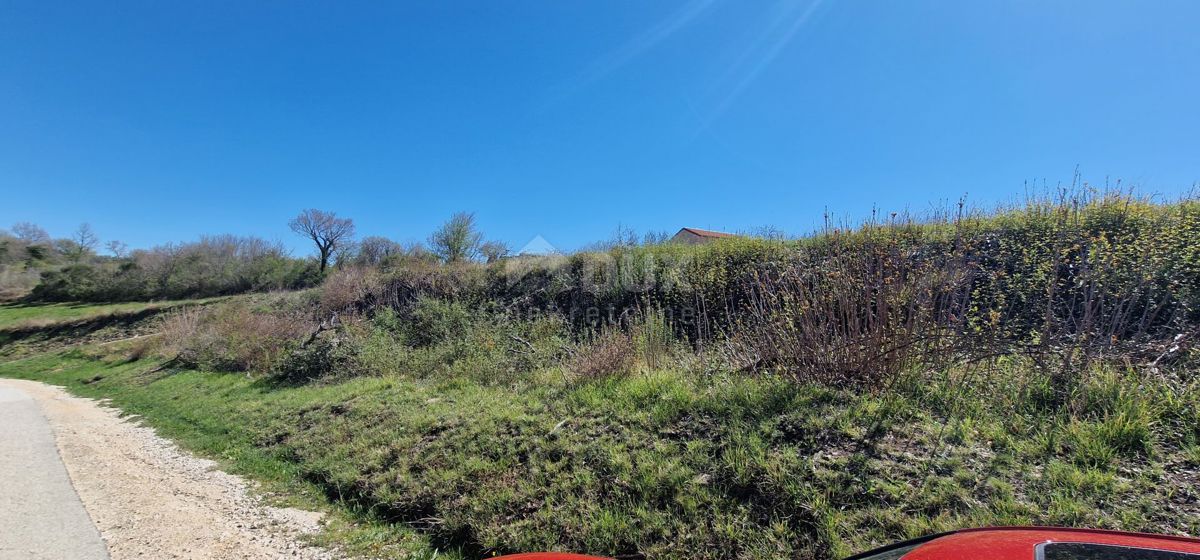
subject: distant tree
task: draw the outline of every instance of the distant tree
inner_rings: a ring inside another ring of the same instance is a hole
[[[633,247],[639,245],[639,237],[637,232],[632,228],[618,224],[613,236],[612,243],[613,247]]]
[[[35,224],[27,222],[20,222],[13,225],[12,230],[12,234],[18,239],[27,244],[33,245],[38,244],[46,244],[50,242],[50,237],[46,231]]]
[[[116,258],[124,258],[128,253],[128,246],[123,242],[116,240],[110,240],[105,244],[106,249]]]
[[[99,238],[88,223],[83,223],[77,229],[72,236],[71,240],[74,246],[72,251],[67,253],[73,262],[79,262],[89,254],[93,253],[99,242]]]
[[[408,261],[432,263],[439,261],[439,257],[430,251],[423,243],[417,242],[414,242],[402,245],[402,258]]]
[[[377,266],[382,264],[388,260],[404,253],[404,249],[402,245],[388,238],[380,236],[369,236],[359,241],[357,254],[354,259],[355,263]]]
[[[657,231],[649,231],[644,234],[642,241],[643,245],[655,245],[665,243],[670,240],[671,234],[666,231],[661,230]]]
[[[775,241],[783,241],[788,239],[788,234],[782,229],[778,227],[770,225],[755,228],[748,232],[748,236]]]
[[[489,241],[480,245],[480,251],[488,263],[494,262],[508,255],[511,249],[501,241]]]
[[[430,248],[443,262],[450,263],[467,261],[475,259],[479,254],[482,241],[482,233],[478,232],[476,228],[474,214],[466,212],[457,212],[429,237]]]
[[[355,232],[355,227],[352,220],[348,218],[338,218],[335,213],[312,209],[306,209],[288,223],[292,231],[309,239],[315,244],[319,254],[319,272],[325,272],[331,256],[351,242]]]

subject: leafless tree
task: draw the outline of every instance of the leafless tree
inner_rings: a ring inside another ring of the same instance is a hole
[[[73,235],[73,239],[83,250],[90,251],[94,250],[99,243],[99,239],[92,228],[89,223],[83,223],[78,228]]]
[[[105,248],[116,258],[124,258],[128,253],[128,245],[118,240],[110,240],[105,244]]]
[[[481,245],[480,251],[488,263],[494,262],[508,255],[511,249],[505,243],[498,241],[489,241]]]
[[[643,235],[642,244],[645,245],[656,245],[666,243],[671,239],[672,233],[662,230],[657,231],[648,231]]]
[[[67,240],[60,240],[59,245],[60,251],[74,262],[78,263],[89,254],[93,253],[95,248],[99,244],[99,239],[89,224],[83,222],[72,235],[71,239]]]
[[[306,209],[288,223],[292,231],[313,241],[319,252],[319,271],[324,272],[332,255],[351,241],[355,233],[355,227],[352,220],[348,218],[338,218],[335,213],[314,209]]]
[[[476,228],[474,214],[466,212],[458,212],[430,236],[429,243],[433,252],[443,261],[449,263],[468,261],[476,258],[479,254],[482,241],[482,234]]]
[[[23,242],[30,245],[39,244],[45,244],[50,241],[50,237],[45,230],[35,224],[28,222],[20,222],[13,225],[12,230],[13,235]]]

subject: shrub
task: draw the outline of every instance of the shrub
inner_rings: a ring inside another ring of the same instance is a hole
[[[370,301],[369,296],[379,288],[379,275],[376,270],[368,267],[354,266],[339,268],[330,273],[320,288],[319,312],[322,318],[327,318],[336,313],[354,312]]]
[[[583,380],[598,380],[625,377],[633,372],[637,355],[637,350],[631,335],[616,328],[605,328],[577,348],[567,365],[567,369]]]
[[[166,316],[162,329],[165,351],[173,353],[175,358],[191,366],[222,371],[243,371],[266,372],[274,370],[276,365],[293,349],[297,347],[317,326],[305,313],[298,311],[284,311],[254,308],[250,302],[238,301],[211,307],[188,307]]]
[[[151,354],[160,347],[161,342],[154,336],[143,335],[134,339],[128,346],[126,359],[131,362],[140,360],[144,357]]]
[[[40,275],[38,271],[29,268],[22,264],[0,264],[0,302],[15,300],[28,294],[38,283]]]
[[[95,268],[89,265],[78,264],[66,267],[62,269],[42,272],[40,283],[30,292],[33,299],[45,301],[85,301],[90,299],[98,290],[97,274]]]
[[[411,310],[411,317],[406,329],[406,339],[415,346],[430,346],[443,341],[463,338],[471,327],[473,313],[464,305],[458,302],[446,301],[422,296]]]
[[[356,363],[353,354],[355,346],[344,343],[342,338],[334,336],[317,337],[307,344],[297,347],[283,355],[273,367],[272,374],[276,379],[289,383],[302,383],[335,376],[351,376],[360,372],[354,367]]]
[[[918,364],[940,365],[954,349],[952,345],[962,326],[958,318],[965,316],[964,294],[969,283],[969,272],[937,260],[917,258],[893,244],[870,242],[855,251],[842,251],[835,257],[823,258],[807,253],[779,265],[760,266],[748,273],[744,282],[747,304],[744,312],[731,329],[729,351],[739,369],[775,369],[795,379],[833,384],[876,384]]]
[[[418,302],[407,317],[389,309],[382,310],[362,326],[367,327],[361,336],[355,337],[357,368],[365,373],[394,373],[406,376],[469,379],[482,384],[512,383],[528,378],[530,374],[557,362],[570,335],[560,317],[552,315],[525,319],[503,315],[479,309],[470,309],[463,305],[425,298]]]

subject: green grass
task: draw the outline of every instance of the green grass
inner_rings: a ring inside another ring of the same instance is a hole
[[[553,369],[507,384],[482,384],[466,376],[416,377],[396,374],[286,387],[236,374],[178,371],[150,373],[157,363],[75,352],[0,364],[0,375],[59,383],[82,395],[106,398],[200,454],[220,459],[230,470],[267,482],[269,490],[291,496],[298,504],[334,512],[333,528],[323,538],[381,558],[439,554],[475,558],[496,553],[548,549],[657,558],[832,558],[905,537],[954,528],[995,524],[1056,524],[1195,534],[1200,527],[1196,476],[1187,474],[1197,462],[1198,387],[1103,369],[1077,384],[1068,407],[1046,408],[1036,380],[1018,365],[970,375],[911,377],[889,393],[857,394],[771,378],[661,370],[587,383],[569,382]]]
[[[43,327],[75,321],[93,319],[108,316],[136,313],[150,309],[162,309],[186,304],[210,302],[221,298],[211,298],[202,300],[175,300],[156,302],[136,302],[101,304],[81,303],[8,303],[0,305],[0,330]]]

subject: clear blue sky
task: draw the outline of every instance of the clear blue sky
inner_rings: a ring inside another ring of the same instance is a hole
[[[304,207],[326,208],[355,219],[361,233],[417,241],[455,210],[474,210],[488,236],[519,246],[537,233],[567,249],[609,236],[618,223],[640,230],[674,230],[682,225],[735,231],[769,224],[800,234],[818,224],[824,209],[857,219],[878,208],[923,210],[966,195],[978,206],[1021,197],[1024,181],[1069,182],[1076,165],[1090,182],[1118,177],[1147,191],[1177,196],[1200,178],[1200,1],[937,1],[685,0],[357,2],[185,1],[52,2],[0,0],[0,227],[28,219],[62,236],[86,220],[103,236],[138,246],[214,233],[254,234],[306,248],[286,230],[286,220]]]

